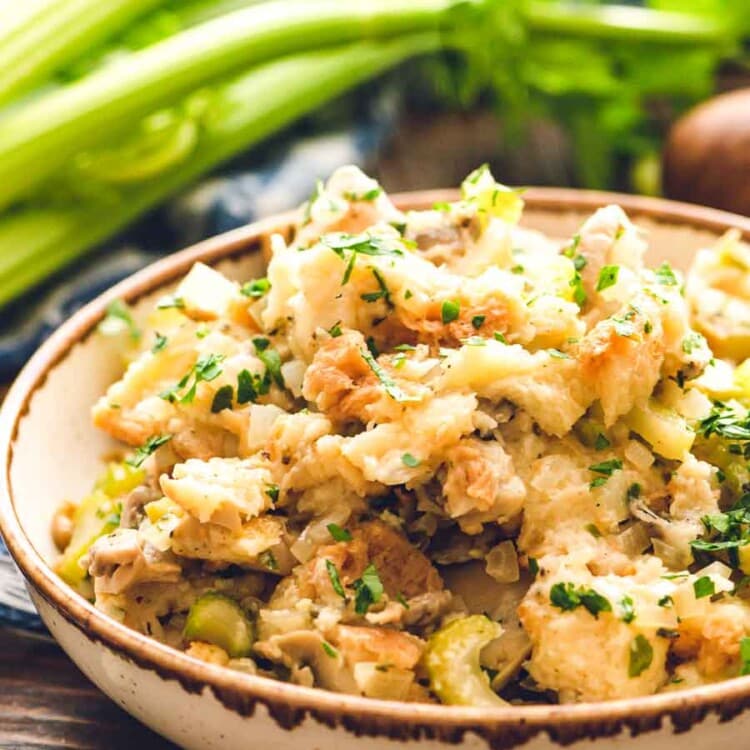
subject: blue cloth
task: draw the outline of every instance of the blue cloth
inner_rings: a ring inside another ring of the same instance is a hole
[[[301,204],[311,193],[317,179],[324,179],[338,166],[351,163],[366,167],[372,164],[382,143],[393,129],[397,112],[397,98],[387,91],[375,99],[369,110],[351,128],[306,137],[292,136],[289,142],[276,147],[274,154],[254,169],[230,172],[207,180],[165,208],[158,219],[166,223],[166,238],[160,225],[158,235],[166,240],[158,250],[134,239],[99,253],[33,295],[40,300],[31,305],[24,299],[3,315],[0,325],[0,382],[9,381],[44,339],[79,308],[109,287],[158,258],[165,248],[172,250]],[[23,581],[0,538],[0,625],[39,631],[45,630],[25,592]],[[147,224],[134,237],[149,234]]]

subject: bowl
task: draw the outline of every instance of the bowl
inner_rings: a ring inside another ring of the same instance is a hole
[[[234,749],[263,746],[274,750],[373,749],[402,746],[431,750],[449,747],[540,750],[577,743],[614,750],[626,742],[631,750],[679,748],[689,741],[692,748],[743,747],[750,730],[750,676],[680,692],[594,704],[507,707],[483,709],[379,701],[291,685],[210,665],[134,632],[104,615],[63,583],[51,569],[55,553],[48,528],[59,501],[85,494],[112,442],[93,428],[88,415],[91,404],[119,374],[121,361],[110,341],[93,333],[109,301],[119,297],[138,307],[147,306],[170,289],[198,259],[216,266],[235,279],[262,275],[265,245],[271,232],[289,233],[293,214],[283,214],[221,236],[161,260],[124,281],[76,313],[35,354],[11,388],[0,414],[0,530],[28,583],[30,594],[48,628],[79,668],[112,699],[151,728],[184,747]],[[750,220],[729,213],[661,200],[594,192],[540,188],[527,190],[523,224],[557,237],[572,236],[585,217],[599,206],[618,202],[650,236],[652,263],[666,261],[686,269],[695,251],[734,226],[750,241]],[[400,208],[424,208],[458,196],[450,190],[397,195]]]

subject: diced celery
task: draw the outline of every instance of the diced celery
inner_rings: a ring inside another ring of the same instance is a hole
[[[469,175],[461,185],[461,195],[464,200],[475,205],[477,209],[477,213],[484,226],[490,218],[499,218],[509,223],[514,224],[518,222],[522,214],[524,203],[518,191],[496,182],[487,165],[483,165]]]
[[[237,602],[221,593],[209,592],[196,600],[190,608],[183,633],[185,641],[203,641],[220,647],[226,651],[232,659],[246,656],[250,653],[255,637],[255,626]]]
[[[112,462],[108,464],[106,472],[95,484],[95,490],[100,490],[105,494],[111,498],[117,498],[131,491],[143,483],[145,479],[145,471],[140,468],[133,467],[125,463]]]
[[[56,571],[64,581],[77,589],[87,576],[87,572],[80,564],[81,559],[95,541],[102,536],[111,532],[119,526],[119,516],[116,501],[102,490],[98,489],[83,499],[76,511],[74,518],[74,528],[71,540],[56,566]]]
[[[56,571],[68,584],[80,590],[87,575],[86,571],[80,564],[80,560],[97,539],[115,530],[119,525],[119,507],[117,500],[143,483],[145,476],[144,470],[135,468],[123,463],[112,462],[108,464],[106,471],[96,482],[93,492],[82,500],[73,517],[73,531],[71,540],[56,566]]]
[[[683,460],[691,448],[695,439],[695,434],[685,419],[675,412],[664,407],[651,399],[645,407],[634,407],[624,419],[626,425],[649,443],[655,452],[667,459]]]
[[[503,628],[483,615],[473,615],[452,622],[439,630],[430,637],[423,659],[430,681],[430,688],[444,704],[483,707],[507,705],[490,687],[487,675],[481,669],[479,659],[482,648],[502,634]]]

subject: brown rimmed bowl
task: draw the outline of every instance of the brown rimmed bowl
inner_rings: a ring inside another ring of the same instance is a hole
[[[132,631],[101,613],[59,580],[50,567],[56,555],[49,531],[54,510],[62,499],[84,495],[112,443],[90,425],[89,406],[121,372],[121,360],[106,338],[93,334],[110,300],[121,298],[144,309],[166,292],[200,259],[241,280],[263,274],[263,248],[271,232],[289,232],[292,215],[286,213],[213,239],[159,261],[121,283],[75,314],[40,348],[13,384],[0,413],[0,528],[9,549],[26,578],[32,598],[50,631],[81,670],[118,704],[156,731],[187,748],[267,748],[271,750],[371,750],[401,745],[428,750],[450,747],[539,750],[571,745],[587,747],[673,750],[689,742],[692,749],[747,746],[750,724],[750,677],[657,696],[593,704],[510,707],[490,710],[387,702],[299,687],[206,664]],[[527,190],[523,224],[558,237],[570,236],[596,207],[617,202],[650,234],[650,263],[666,261],[685,269],[697,249],[708,245],[729,228],[737,228],[750,242],[750,220],[726,213],[675,202],[604,193],[539,188]],[[422,208],[457,197],[451,190],[405,194],[395,198],[401,208]]]

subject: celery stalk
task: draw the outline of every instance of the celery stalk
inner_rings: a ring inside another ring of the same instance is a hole
[[[0,253],[0,306],[123,227],[144,212],[227,159],[339,94],[411,57],[440,48],[442,41],[438,33],[404,36],[389,42],[362,42],[328,50],[291,56],[258,68],[225,85],[217,92],[195,153],[181,163],[154,180],[123,190],[118,201],[111,203],[90,201],[79,208],[29,208],[9,215],[0,222],[0,249],[14,252]]]
[[[458,6],[480,5],[488,0],[380,0],[376,3],[353,3],[348,0],[274,0],[230,13],[189,29],[135,53],[122,62],[109,65],[71,85],[34,100],[8,113],[0,121],[0,209],[29,194],[35,185],[60,168],[83,147],[93,147],[129,131],[133,122],[206,84],[249,67],[285,55],[361,39],[384,37],[437,29]]]
[[[46,78],[50,73],[108,37],[142,14],[160,4],[164,0],[44,0],[24,9],[7,23],[0,23],[0,104],[5,103]]]

